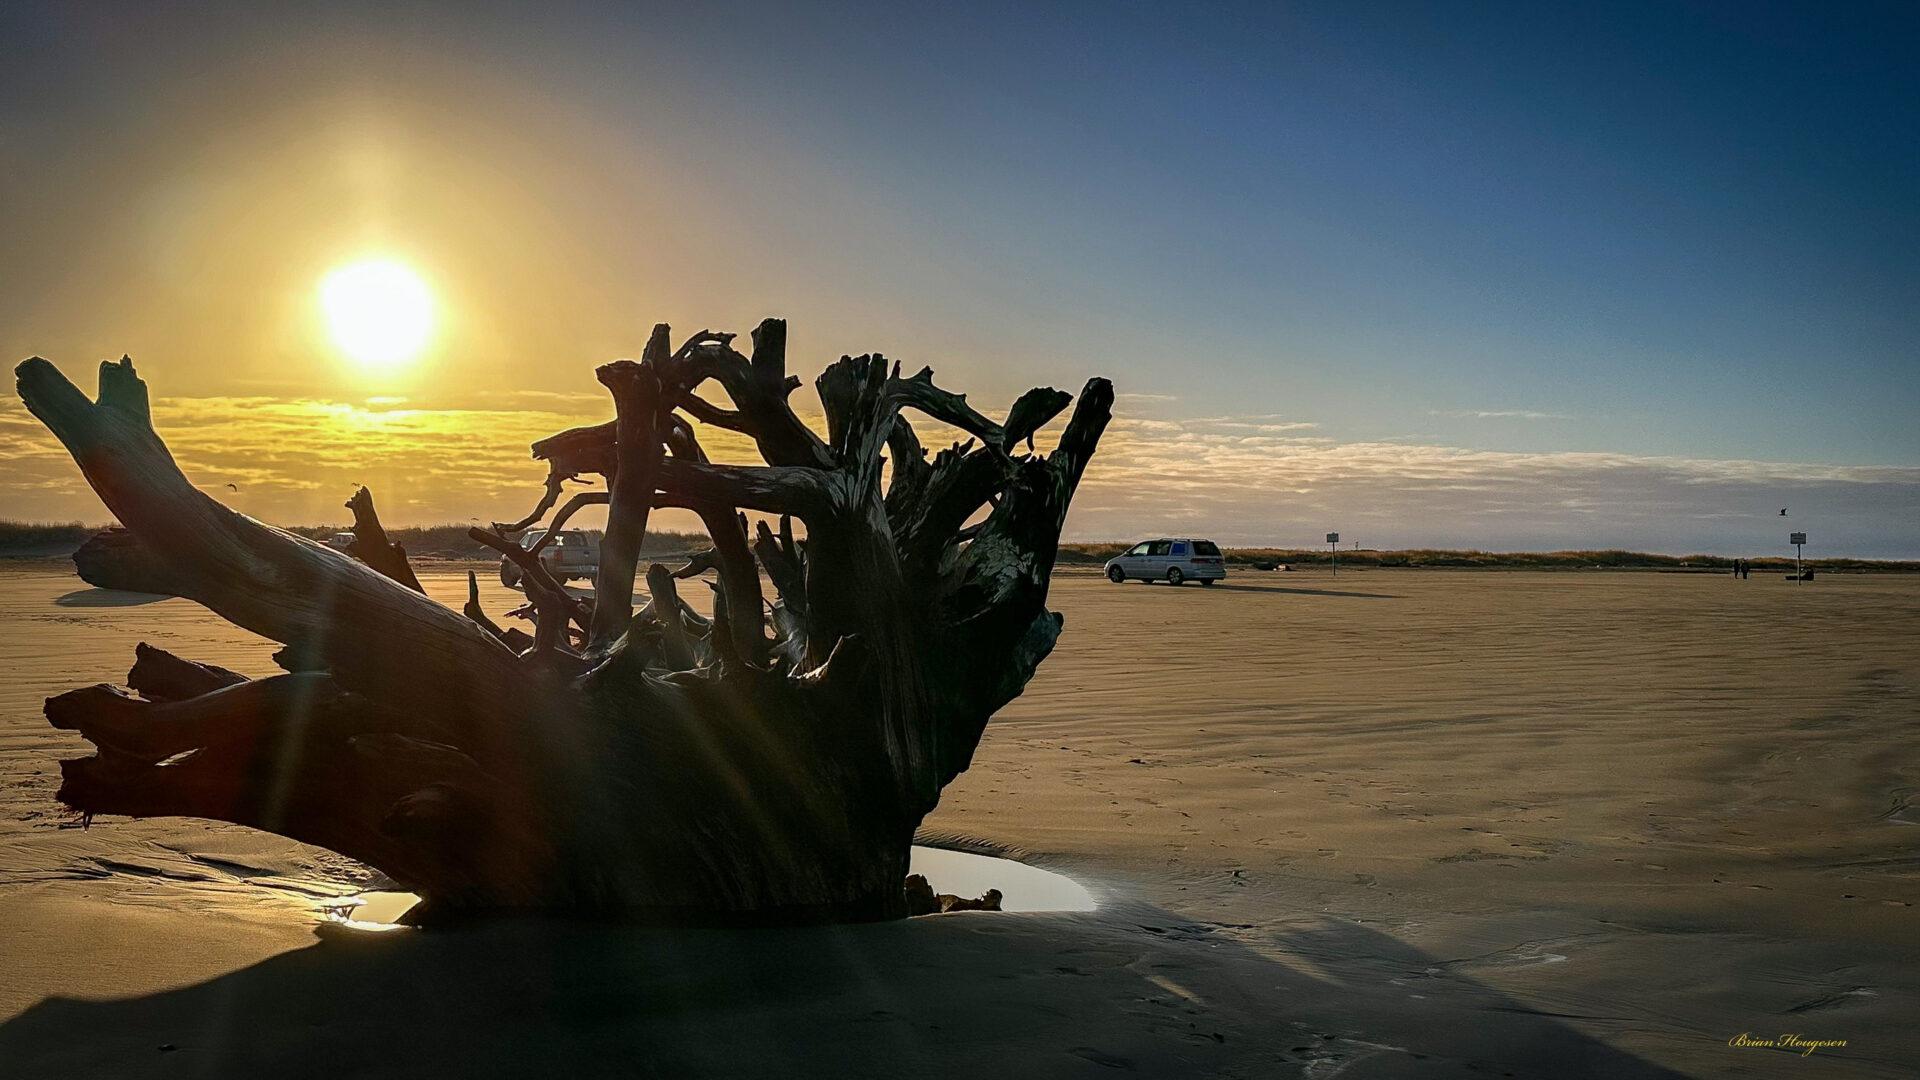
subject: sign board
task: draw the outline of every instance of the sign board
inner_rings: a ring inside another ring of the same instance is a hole
[[[1790,534],[1789,544],[1803,545],[1807,542],[1805,532],[1794,532]]]
[[[1340,538],[1339,534],[1335,531],[1330,533],[1326,534],[1326,542],[1330,543],[1330,544],[1339,542]]]

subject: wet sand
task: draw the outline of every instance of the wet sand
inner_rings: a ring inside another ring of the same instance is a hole
[[[58,758],[86,745],[39,719],[40,699],[71,687],[123,677],[139,640],[256,675],[274,648],[185,602],[89,591],[55,562],[0,565],[0,971],[0,1060],[23,1075],[366,1075],[685,1074],[1115,1076],[1907,1076],[1920,1052],[1908,1018],[1920,1011],[1920,806],[1920,576],[1837,576],[1806,583],[1687,574],[1403,571],[1240,573],[1220,587],[1172,589],[1062,572],[1053,590],[1067,633],[1024,696],[1003,712],[921,836],[1003,850],[1079,880],[1102,901],[1095,913],[965,913],[862,928],[688,933],[528,920],[452,932],[364,934],[326,922],[324,902],[376,883],[349,860],[246,829],[189,820],[100,819],[83,831],[53,802]],[[1740,1033],[1848,1041],[1810,1055],[1727,1045]],[[457,604],[465,577],[430,571],[429,591]]]

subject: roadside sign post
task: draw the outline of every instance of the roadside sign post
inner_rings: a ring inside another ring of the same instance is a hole
[[[1325,535],[1327,542],[1331,545],[1332,551],[1332,576],[1337,576],[1337,558],[1338,544],[1340,540],[1339,532],[1331,532]]]
[[[1802,549],[1806,541],[1806,534],[1802,532],[1791,532],[1789,542],[1796,547],[1796,585],[1800,584],[1804,579],[1802,567]]]

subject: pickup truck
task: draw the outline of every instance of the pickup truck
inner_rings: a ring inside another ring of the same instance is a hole
[[[539,563],[561,584],[573,579],[591,580],[597,575],[599,559],[599,538],[581,530],[564,530],[539,550]],[[500,565],[500,577],[502,584],[510,588],[520,587],[523,570],[503,555]],[[522,549],[531,550],[547,536],[548,530],[531,528],[518,539]]]

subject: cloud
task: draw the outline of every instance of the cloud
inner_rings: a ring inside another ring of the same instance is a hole
[[[1429,415],[1476,419],[1570,420],[1575,419],[1571,414],[1522,410],[1429,410]]]
[[[1450,546],[1518,549],[1622,546],[1661,551],[1758,550],[1777,541],[1778,506],[1799,503],[1807,520],[1819,519],[1831,544],[1886,557],[1920,554],[1920,539],[1906,522],[1920,519],[1920,468],[1702,459],[1592,452],[1512,452],[1383,441],[1353,442],[1224,428],[1214,418],[1184,421],[1119,418],[1114,421],[1085,477],[1069,520],[1069,534],[1085,538],[1119,539],[1165,531],[1202,532],[1231,543],[1307,544],[1330,528],[1366,529],[1360,540],[1373,547]]]
[[[603,395],[471,394],[457,407],[414,408],[419,402],[388,399],[369,403],[251,397],[159,398],[153,401],[154,423],[185,474],[197,485],[247,513],[280,523],[319,523],[344,519],[342,504],[356,484],[371,485],[393,523],[463,521],[470,517],[518,517],[534,504],[546,467],[530,457],[531,442],[567,428],[601,422],[612,415]],[[14,400],[0,404],[0,493],[10,518],[103,520],[108,516],[63,448]],[[703,447],[718,461],[752,461],[751,443],[730,431],[703,432]]]
[[[1184,430],[1207,430],[1264,434],[1276,434],[1285,432],[1310,430],[1320,426],[1317,422],[1286,420],[1284,414],[1244,414],[1195,418],[1173,422]]]
[[[1171,419],[1130,416],[1113,420],[1076,497],[1066,534],[1081,539],[1122,539],[1169,531],[1194,532],[1230,543],[1301,545],[1336,527],[1370,548],[1441,546],[1522,549],[1615,546],[1674,552],[1706,550],[1757,552],[1778,545],[1780,505],[1795,507],[1794,527],[1814,529],[1827,552],[1901,557],[1920,555],[1920,468],[1683,458],[1596,452],[1507,452],[1389,441],[1342,442],[1314,434],[1314,423],[1268,413]],[[248,513],[282,523],[318,523],[345,519],[340,505],[358,482],[370,485],[395,524],[517,517],[532,506],[545,470],[526,449],[537,438],[611,416],[603,395],[483,391],[456,397],[368,403],[252,397],[162,398],[154,401],[155,424],[192,481]],[[107,517],[63,449],[14,400],[0,405],[0,494],[11,517],[100,521]],[[702,441],[716,461],[755,462],[751,443],[733,432],[706,430]],[[963,435],[915,415],[913,420],[930,452]],[[1058,422],[1038,439],[1043,453],[1061,429]]]

